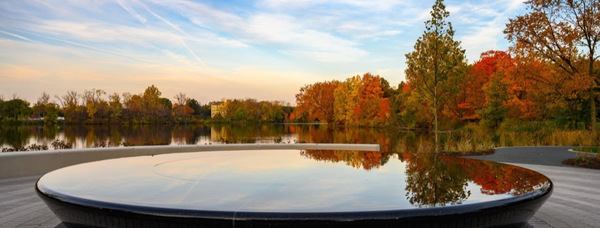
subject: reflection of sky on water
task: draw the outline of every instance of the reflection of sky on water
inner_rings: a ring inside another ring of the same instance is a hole
[[[267,150],[257,151],[202,152],[115,159],[84,164],[58,170],[45,175],[39,183],[42,191],[49,190],[71,196],[106,202],[142,205],[166,208],[239,211],[315,212],[389,210],[415,208],[406,198],[406,164],[395,155],[384,165],[376,169],[366,170],[353,168],[344,164],[311,160],[300,155],[298,150]],[[472,193],[462,204],[466,204],[512,197],[510,194],[490,195],[481,194],[480,186],[469,180],[465,190]]]

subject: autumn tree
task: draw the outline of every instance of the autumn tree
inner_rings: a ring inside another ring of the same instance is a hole
[[[341,82],[333,80],[335,81],[320,82],[302,87],[296,97],[297,106],[296,113],[297,118],[300,117],[305,117],[310,121],[333,122],[334,118],[334,92],[340,83]]]
[[[587,92],[586,88],[592,83],[589,77],[574,77],[560,69],[553,64],[530,56],[524,56],[516,52],[515,65],[511,72],[507,74],[505,80],[509,86],[507,91],[509,95],[509,99],[507,102],[507,117],[514,118],[532,120],[549,118],[553,118],[557,120],[568,119],[567,121],[574,121],[573,115],[580,115],[580,112],[575,111],[579,98],[583,96]]]
[[[385,90],[388,90],[388,96],[393,95],[388,85],[384,84],[387,82],[377,75],[373,75],[369,73],[365,73],[362,77],[358,75],[350,78],[339,84],[334,93],[334,118],[337,123],[348,125],[379,125],[387,122],[390,116],[390,104],[389,100],[385,95]]]
[[[449,14],[441,0],[437,0],[433,6],[430,13],[432,18],[425,22],[426,30],[423,35],[419,38],[414,46],[415,51],[406,54],[407,68],[405,72],[408,80],[411,84],[422,100],[428,103],[434,115],[434,121],[433,121],[435,136],[436,152],[438,152],[438,119],[439,113],[449,94],[458,89],[457,85],[462,79],[466,67],[465,52],[460,46],[460,42],[453,39],[454,31],[450,22],[445,21]]]
[[[87,117],[86,107],[80,104],[80,100],[82,96],[76,91],[70,90],[65,94],[61,96],[55,96],[60,101],[66,121],[79,123],[84,122]]]
[[[481,116],[475,112],[482,109],[483,109],[486,103],[486,95],[484,88],[490,81],[493,75],[500,71],[505,71],[504,67],[509,67],[512,63],[512,58],[507,52],[490,50],[482,53],[480,59],[468,68],[466,76],[459,86],[460,88],[451,98],[448,103],[448,110],[453,117],[463,120],[480,120]],[[502,82],[505,78],[499,78]]]
[[[39,97],[37,101],[32,107],[34,115],[38,116],[39,117],[43,117],[43,118],[45,124],[49,124],[56,123],[60,110],[59,106],[55,103],[50,101],[50,95],[45,92],[43,92],[40,98]]]
[[[596,0],[531,0],[526,2],[530,13],[510,19],[504,32],[517,49],[524,49],[526,54],[533,55],[539,59],[551,62],[567,74],[577,77],[589,77],[593,79],[592,83],[586,89],[590,107],[591,127],[596,133],[596,104],[598,85],[600,81],[600,73],[595,66],[599,56],[596,49],[600,40],[600,2]]]
[[[176,102],[173,106],[173,111],[175,115],[178,119],[182,118],[185,120],[194,113],[194,109],[187,105],[189,101],[190,100],[185,93],[179,93],[174,97],[176,101]]]
[[[334,117],[335,121],[341,124],[358,124],[358,120],[360,109],[359,98],[362,88],[360,75],[359,77],[358,75],[347,79],[343,82],[338,85],[334,92]]]
[[[125,108],[124,111],[124,115],[127,116],[127,120],[133,123],[138,123],[142,121],[143,119],[143,112],[144,102],[143,98],[139,95],[135,94],[136,95],[132,95],[128,93],[124,93],[123,96],[124,97],[123,102]]]
[[[121,102],[121,98],[118,93],[114,93],[111,95],[109,95],[109,103],[108,103],[110,111],[110,115],[111,121],[120,121],[122,117],[123,111],[123,106]]]
[[[83,98],[88,115],[88,118],[92,120],[99,119],[101,120],[105,118],[108,111],[108,104],[102,97],[107,93],[100,89],[92,89],[84,91]]]
[[[169,99],[161,97],[162,93],[156,86],[152,85],[147,87],[144,92],[141,96],[142,100],[142,111],[143,121],[148,122],[167,122],[170,117],[172,107],[172,103]]]

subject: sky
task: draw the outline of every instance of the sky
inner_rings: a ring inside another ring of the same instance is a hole
[[[177,93],[183,93],[203,104],[212,101],[252,98],[260,100],[281,101],[295,104],[295,96],[302,86],[322,81],[341,80],[368,72],[382,76],[394,86],[405,80],[406,54],[414,50],[413,46],[425,29],[424,22],[431,17],[429,13],[434,0],[233,0],[208,1],[180,0],[52,0],[0,0],[0,95],[6,100],[18,97],[34,103],[44,91],[53,97],[62,95],[71,90],[81,93],[85,90],[102,89],[109,94],[129,92],[135,94],[142,93],[150,84],[158,87],[163,96],[172,100]],[[481,53],[488,50],[507,50],[510,45],[502,32],[509,19],[525,13],[524,0],[474,0],[464,1],[448,0],[443,2],[450,13],[449,19],[456,32],[455,39],[460,41],[470,63],[478,60]]]

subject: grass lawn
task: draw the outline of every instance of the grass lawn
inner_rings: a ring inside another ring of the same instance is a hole
[[[599,149],[599,147],[578,147],[573,149],[574,151],[585,152],[598,153]]]
[[[588,155],[582,154],[578,155],[575,159],[570,159],[563,161],[563,164],[565,164],[587,168],[600,169],[600,160],[599,147],[595,146],[597,147],[578,147],[573,149],[574,151],[581,152],[596,153],[596,155]]]

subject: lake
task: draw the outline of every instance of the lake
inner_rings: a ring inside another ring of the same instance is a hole
[[[238,143],[323,143],[379,144],[383,152],[409,153],[434,151],[433,137],[430,132],[401,130],[397,128],[376,128],[338,127],[322,124],[241,124],[179,125],[172,126],[162,125],[112,126],[108,125],[9,126],[0,126],[0,150],[16,151],[31,149],[32,146],[43,145],[49,149],[62,148],[83,148],[152,145],[227,144]],[[475,153],[488,151],[496,147],[519,146],[542,146],[546,145],[563,146],[594,146],[598,142],[589,131],[581,130],[560,130],[548,128],[496,131],[476,127],[455,131],[445,131],[440,133],[440,150],[448,152]]]
[[[405,147],[417,146],[420,141],[431,139],[430,135],[426,134],[405,131],[389,128],[338,128],[327,125],[309,124],[214,124],[210,125],[178,125],[174,126],[152,125],[130,126],[84,125],[36,126],[0,126],[0,144],[2,148],[27,147],[31,145],[47,145],[49,149],[53,149],[52,144],[56,139],[75,148],[109,147],[120,146],[155,145],[222,144],[241,143],[372,143],[381,145],[381,151],[393,151],[401,144]]]

